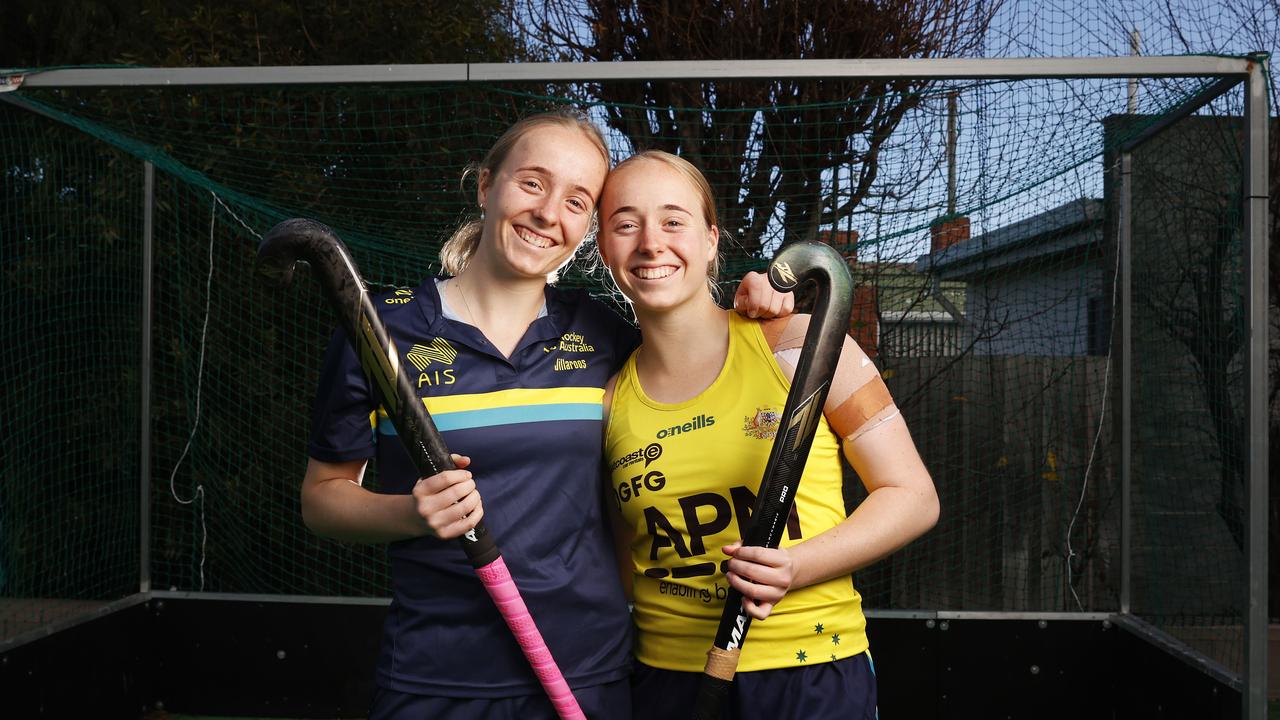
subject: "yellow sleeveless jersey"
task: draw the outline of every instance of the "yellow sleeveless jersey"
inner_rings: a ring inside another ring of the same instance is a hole
[[[634,353],[617,377],[604,444],[612,501],[635,534],[631,549],[634,586],[637,659],[653,667],[681,671],[702,671],[728,591],[722,547],[740,540],[752,510],[789,388],[758,323],[730,311],[729,355],[718,377],[702,394],[679,404],[661,404],[648,397],[638,383]],[[766,620],[753,622],[737,667],[740,672],[800,666],[848,658],[868,648],[860,597],[847,576],[788,592]],[[786,548],[828,530],[844,520],[839,440],[823,417],[814,442],[781,545]]]

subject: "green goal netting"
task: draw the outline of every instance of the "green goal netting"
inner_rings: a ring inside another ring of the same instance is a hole
[[[790,102],[782,80],[769,104],[714,108],[699,100],[735,97],[730,83],[628,81],[556,86],[532,84],[228,88],[19,89],[0,105],[0,372],[4,377],[0,439],[0,639],[14,637],[82,607],[134,594],[141,575],[141,338],[151,333],[149,571],[154,590],[379,598],[389,592],[383,550],[317,539],[301,523],[298,500],[312,396],[332,317],[309,281],[280,294],[258,284],[252,268],[260,234],[286,216],[314,217],[339,230],[373,285],[409,285],[439,270],[438,245],[474,206],[458,177],[514,118],[542,109],[576,104],[609,128],[615,157],[649,146],[683,152],[711,177],[728,233],[725,278],[762,267],[782,243],[819,239],[845,253],[859,289],[849,332],[874,355],[941,493],[942,519],[929,535],[854,577],[872,610],[1117,611],[1121,563],[1116,328],[1117,147],[1208,87],[1207,79],[1120,80],[806,81],[806,102]],[[1242,661],[1244,486],[1241,270],[1241,99],[1235,90],[1134,154],[1133,610],[1233,669]],[[143,327],[143,216],[149,203],[153,221],[152,316]],[[589,267],[587,250],[562,281],[610,294]],[[144,193],[144,162],[155,166],[153,196]],[[850,473],[849,503],[864,494]]]

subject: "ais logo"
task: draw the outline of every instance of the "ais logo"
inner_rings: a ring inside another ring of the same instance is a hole
[[[436,337],[427,345],[417,344],[413,345],[406,356],[412,365],[419,370],[417,385],[420,389],[422,386],[451,385],[456,382],[455,370],[451,367],[441,368],[429,368],[434,363],[441,365],[451,365],[456,358],[458,353],[444,338]]]

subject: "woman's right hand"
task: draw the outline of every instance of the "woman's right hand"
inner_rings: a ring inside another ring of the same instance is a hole
[[[470,465],[469,457],[453,454],[452,458],[457,468],[419,479],[412,491],[416,504],[417,511],[426,523],[430,534],[441,539],[453,539],[461,536],[475,527],[483,517],[481,500],[471,473],[464,469]]]
[[[737,542],[723,548],[723,552],[730,557],[727,566],[726,578],[731,586],[743,595],[742,609],[755,620],[765,620],[790,589],[795,580],[795,564],[788,549],[745,546]]]

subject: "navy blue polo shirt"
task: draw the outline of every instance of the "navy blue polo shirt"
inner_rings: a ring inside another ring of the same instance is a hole
[[[582,292],[546,288],[546,313],[534,321],[508,360],[473,327],[445,317],[433,279],[412,290],[399,290],[374,298],[397,349],[403,371],[410,374],[451,451],[467,456],[484,505],[485,522],[558,666],[571,686],[588,686],[623,679],[630,670],[631,624],[602,510],[602,401],[605,382],[638,343],[638,332],[611,310]],[[393,590],[377,671],[377,683],[396,691],[454,697],[501,697],[542,692],[522,653],[456,542],[424,537],[389,544]],[[329,343],[314,410],[310,456],[329,463],[376,457],[381,492],[409,494],[418,476],[387,418],[379,411],[344,333],[339,331]]]

